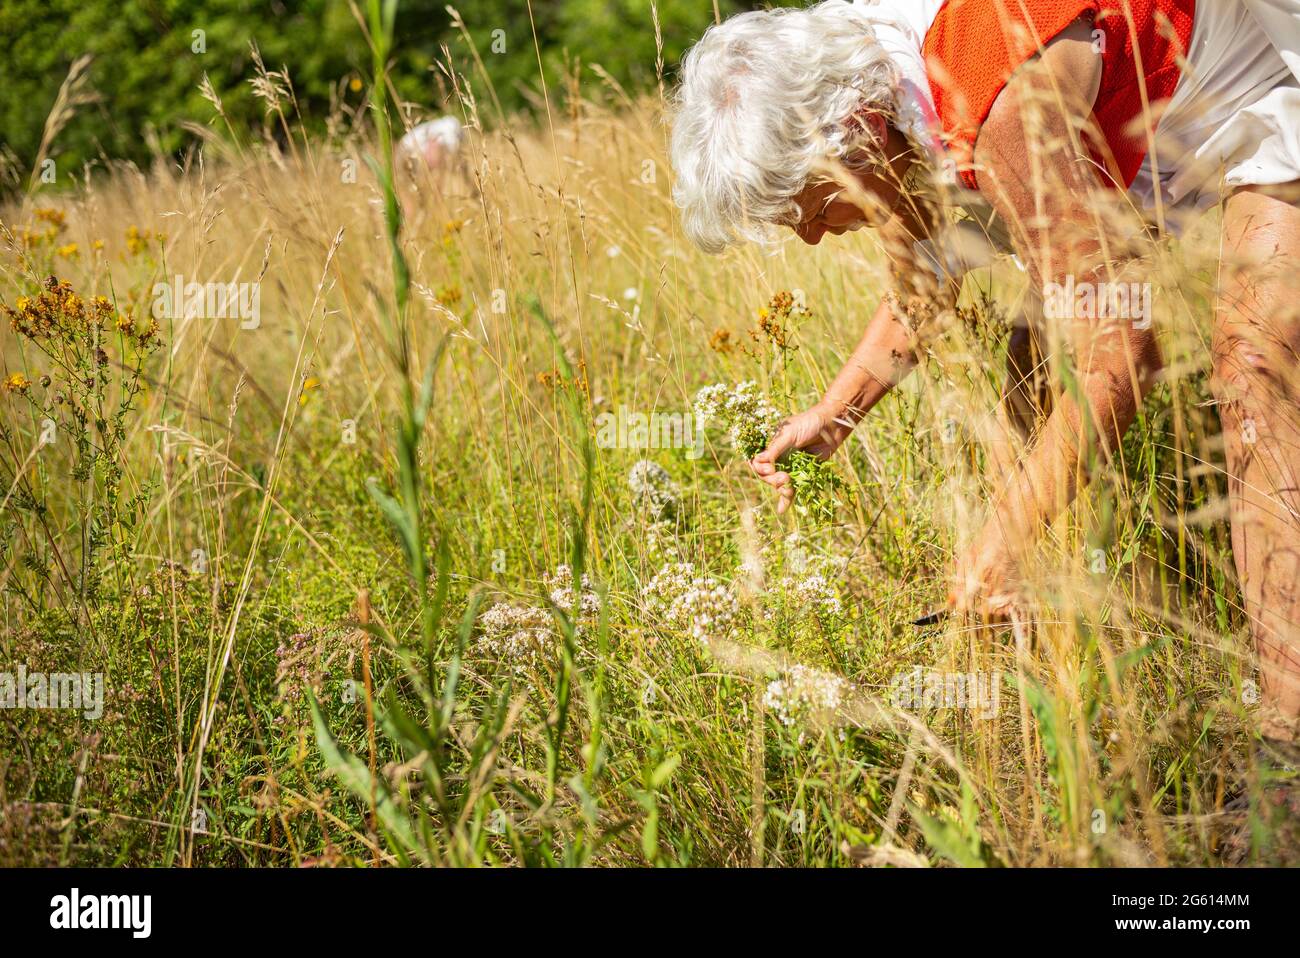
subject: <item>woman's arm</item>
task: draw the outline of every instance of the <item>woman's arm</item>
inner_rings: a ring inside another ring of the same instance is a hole
[[[1089,115],[1100,76],[1100,65],[1083,24],[1050,43],[1035,65],[1017,73],[997,99],[976,143],[975,158],[980,189],[1016,233],[1033,280],[1061,282],[1071,273],[1077,282],[1107,282],[1096,225],[1087,207],[1087,197],[1099,188],[1090,164],[1078,155],[1072,119]],[[1086,319],[1070,321],[1062,332],[1074,348],[1077,389],[1060,398],[1033,449],[997,496],[994,509],[970,550],[959,560],[949,601],[958,608],[999,616],[1009,609],[1015,560],[1035,539],[1040,530],[1072,501],[1081,483],[1086,481],[1094,449],[1109,457],[1132,421],[1161,364],[1156,343],[1147,323]]]
[[[789,450],[800,449],[827,459],[837,450],[855,425],[896,385],[917,366],[916,339],[919,331],[899,309],[899,295],[919,305],[930,314],[953,305],[957,291],[956,283],[939,281],[917,258],[916,239],[927,235],[928,225],[914,209],[900,209],[881,228],[882,245],[892,266],[893,290],[881,303],[856,347],[817,405],[784,421],[766,449],[750,461],[751,470],[778,493],[778,513],[783,513],[795,499],[791,478],[777,463]]]
[[[778,513],[786,511],[795,496],[790,477],[777,463],[791,449],[803,450],[825,458],[833,454],[854,427],[885,395],[917,366],[915,350],[917,334],[924,331],[913,326],[911,303],[919,305],[919,316],[933,315],[955,303],[958,282],[935,277],[918,252],[918,241],[931,236],[936,224],[932,208],[910,202],[896,204],[889,220],[880,226],[881,243],[891,267],[893,292],[884,298],[850,357],[815,406],[784,421],[766,449],[750,461],[752,471],[778,492]],[[900,296],[908,303],[906,316],[899,308]]]
[[[888,296],[881,303],[858,344],[819,402],[810,409],[786,419],[767,447],[750,462],[752,471],[778,493],[777,513],[783,513],[793,501],[794,491],[790,476],[778,464],[779,459],[794,448],[827,458],[841,445],[858,421],[895,385],[908,375],[916,364],[911,333],[897,315]]]
[[[886,297],[880,304],[873,318],[846,363],[826,390],[819,405],[847,429],[857,424],[886,393],[905,378],[917,366],[910,332],[896,315],[890,298]]]

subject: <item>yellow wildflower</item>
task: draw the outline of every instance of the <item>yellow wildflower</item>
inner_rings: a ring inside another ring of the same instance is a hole
[[[31,382],[21,373],[16,372],[7,377],[3,382],[3,388],[10,393],[25,393],[31,387]]]
[[[66,220],[66,215],[62,210],[51,208],[39,208],[34,211],[34,214],[37,219],[48,223],[57,230],[62,228],[65,224]]]
[[[126,230],[126,237],[128,249],[132,255],[137,255],[146,250],[153,235],[147,230],[141,231],[137,226],[133,225]],[[161,240],[161,236],[157,237]]]
[[[298,402],[301,407],[307,404],[309,397],[309,391],[320,387],[321,381],[316,376],[308,376],[303,383]]]
[[[465,221],[460,219],[453,219],[444,224],[442,232],[442,245],[446,248],[450,249],[454,244],[455,236],[462,230],[465,225]]]

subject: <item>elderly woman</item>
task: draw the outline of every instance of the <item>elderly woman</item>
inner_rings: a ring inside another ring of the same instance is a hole
[[[1295,742],[1300,705],[1300,315],[1294,269],[1300,252],[1300,0],[886,0],[856,3],[829,0],[808,9],[744,13],[710,29],[684,60],[672,142],[676,199],[691,239],[709,252],[785,225],[808,244],[864,226],[879,228],[897,281],[819,403],[788,420],[750,467],[777,493],[782,512],[795,494],[780,457],[795,448],[829,456],[867,412],[914,367],[928,303],[942,305],[967,266],[987,259],[968,242],[972,234],[1006,240],[1040,291],[1107,281],[1117,249],[1094,200],[1105,193],[1146,210],[1156,227],[1175,232],[1187,214],[1224,199],[1222,245],[1226,259],[1256,266],[1223,276],[1214,319],[1212,361],[1229,474],[1233,551],[1262,672],[1263,734],[1280,743]],[[1061,332],[1074,354],[1076,390],[1048,398],[1028,381],[1037,361],[1034,311],[1014,333],[1008,349],[1014,422],[1047,414],[970,549],[957,560],[948,603],[957,609],[996,617],[1010,612],[1020,551],[1073,498],[1090,462],[1116,448],[1162,363],[1149,323],[1070,318]],[[916,199],[928,190],[968,209],[958,230],[942,203]]]

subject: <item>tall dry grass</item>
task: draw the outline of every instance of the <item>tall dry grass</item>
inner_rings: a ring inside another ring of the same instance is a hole
[[[6,738],[38,732],[36,749],[11,748],[2,775],[5,860],[272,864],[369,861],[756,864],[1216,864],[1231,819],[1224,801],[1248,785],[1253,667],[1228,553],[1220,444],[1205,382],[1214,230],[1142,250],[1169,376],[1145,406],[1116,463],[1052,528],[1027,576],[1033,614],[1009,628],[953,619],[931,631],[909,625],[942,598],[948,558],[976,529],[1019,441],[998,424],[1002,341],[1026,281],[1009,261],[970,276],[959,309],[928,342],[924,367],[862,423],[835,462],[849,486],[829,527],[780,517],[722,443],[694,462],[677,450],[591,449],[600,411],[685,412],[700,385],[754,379],[792,408],[818,397],[889,285],[886,256],[866,232],[809,250],[792,240],[708,259],[683,241],[671,201],[662,100],[609,93],[596,101],[551,94],[538,124],[517,120],[471,137],[464,172],[445,178],[399,171],[400,244],[410,268],[407,374],[395,362],[392,266],[366,122],[341,116],[329,141],[305,136],[269,80],[267,108],[284,113],[279,142],[248,143],[221,132],[185,163],[116,168],[88,183],[6,205],[0,298],[11,306],[49,272],[122,305],[169,278],[261,281],[261,325],[195,318],[166,322],[124,445],[122,490],[145,503],[106,565],[107,581],[83,609],[84,584],[48,571],[81,552],[97,484],[68,482],[74,456],[59,444],[38,450],[41,359],[17,336],[7,336],[5,374],[21,370],[35,385],[4,402],[6,483],[45,510],[6,508],[4,660],[105,671],[110,705],[100,724],[34,712],[6,721]],[[576,540],[602,593],[607,625],[566,633],[571,655],[523,675],[502,676],[454,626],[475,591],[535,596],[543,575],[572,558]],[[681,557],[735,586],[750,624],[701,644],[646,613],[644,590],[664,560],[626,486],[630,465],[647,454],[667,468],[682,492],[671,540]],[[421,606],[365,481],[398,482],[402,392],[443,344],[417,466],[429,557],[445,554],[446,616],[424,648]],[[823,629],[804,614],[763,616],[764,601],[784,598],[781,560],[741,567],[794,531],[842,564],[843,620]],[[971,708],[898,709],[889,683],[916,668],[996,675],[1001,704],[990,718]],[[766,685],[798,661],[850,682],[832,722],[785,727],[764,703]],[[278,649],[291,633],[309,636],[302,681],[328,707],[323,721],[361,761],[359,797],[325,763]],[[405,739],[373,732],[377,700],[390,694],[418,707],[453,689],[435,760]],[[798,290],[809,311],[783,349],[756,328],[756,312],[779,290]],[[361,645],[374,657],[374,689],[348,703],[339,675],[361,677]],[[54,240],[23,241],[41,206],[67,215]]]

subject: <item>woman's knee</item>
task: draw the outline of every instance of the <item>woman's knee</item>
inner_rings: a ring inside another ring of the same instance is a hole
[[[1300,208],[1285,200],[1254,189],[1242,189],[1228,201],[1224,224],[1226,245],[1225,272],[1228,277],[1219,298],[1213,342],[1214,384],[1223,392],[1264,390],[1269,395],[1293,399],[1298,395],[1296,374],[1300,373],[1300,285],[1293,263],[1300,250]]]
[[[1268,325],[1231,316],[1221,316],[1212,340],[1212,388],[1219,401],[1293,402],[1300,398],[1300,368],[1296,340],[1297,330],[1270,329]]]

